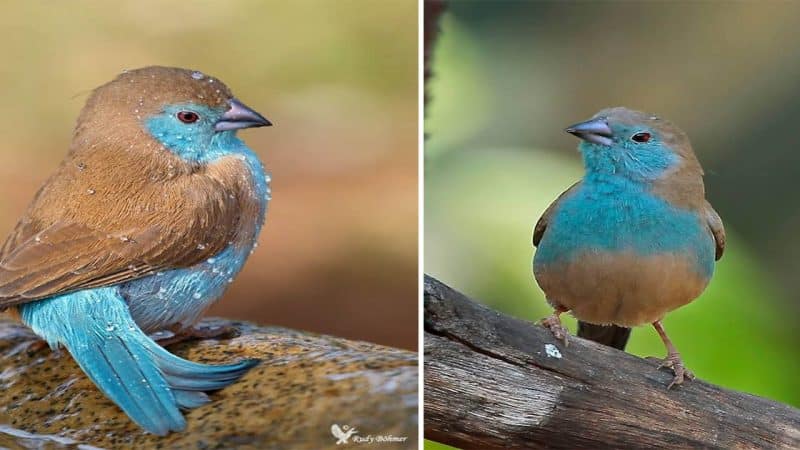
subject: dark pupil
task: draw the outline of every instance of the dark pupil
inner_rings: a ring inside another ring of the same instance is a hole
[[[199,117],[196,113],[188,111],[182,111],[177,114],[179,121],[180,120],[185,123],[192,123],[196,122],[199,118]]]
[[[638,133],[636,134],[632,137],[634,141],[642,143],[647,142],[649,141],[651,136],[650,133],[642,132],[643,133]]]

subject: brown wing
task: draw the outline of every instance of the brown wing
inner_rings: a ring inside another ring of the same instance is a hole
[[[569,188],[560,194],[546,209],[537,222],[534,228],[532,241],[534,246],[538,245],[548,225],[550,217],[559,203],[567,194],[572,192],[580,185],[581,181],[578,181]]]
[[[84,287],[88,284],[102,284],[102,280],[116,276],[122,281],[132,278],[140,273],[148,273],[158,267],[158,262],[149,260],[158,238],[157,230],[153,229],[136,232],[107,234],[76,223],[57,223],[22,241],[18,246],[8,246],[9,251],[0,263],[0,306],[4,307]],[[13,235],[14,240],[21,239]]]
[[[13,231],[0,251],[0,309],[76,290],[111,285],[141,277],[165,268],[186,267],[208,258],[230,244],[237,228],[240,196],[231,194],[236,184],[223,188],[225,175],[242,178],[226,168],[223,174],[189,174],[173,183],[147,184],[123,180],[114,185],[115,189],[74,200],[76,190],[83,194],[86,188],[63,173],[63,168],[40,191],[26,214]]]
[[[705,207],[705,214],[707,223],[712,234],[715,240],[716,250],[714,259],[719,260],[723,255],[726,243],[726,236],[723,223],[720,217],[710,204],[706,200]]]

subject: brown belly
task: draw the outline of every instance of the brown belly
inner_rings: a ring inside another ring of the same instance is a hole
[[[550,305],[564,307],[572,311],[573,315],[583,321],[598,324],[613,324],[632,327],[660,320],[666,313],[690,302],[700,295],[708,283],[708,279],[697,274],[688,258],[676,255],[638,256],[624,254],[585,254],[570,263],[557,265],[533,272]]]

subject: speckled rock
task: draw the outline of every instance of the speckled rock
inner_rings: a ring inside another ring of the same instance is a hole
[[[172,345],[169,350],[189,360],[210,363],[224,363],[244,358],[259,358],[264,361],[235,384],[211,395],[213,402],[186,413],[188,430],[161,438],[145,433],[134,424],[109,400],[104,397],[80,370],[66,351],[55,353],[46,348],[36,349],[37,338],[23,326],[0,315],[0,448],[189,448],[194,449],[227,448],[277,449],[281,448],[304,449],[340,448],[331,432],[332,425],[355,427],[362,443],[351,437],[346,447],[383,448],[392,449],[417,448],[417,355],[410,352],[366,343],[272,327],[260,327],[251,324],[210,319],[203,322],[204,326],[234,325],[242,334],[230,339],[193,341]],[[406,439],[401,442],[377,442],[387,436]]]

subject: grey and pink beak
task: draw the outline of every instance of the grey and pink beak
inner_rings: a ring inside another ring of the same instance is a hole
[[[572,125],[565,129],[566,132],[574,135],[579,138],[588,142],[607,146],[611,146],[613,143],[613,133],[608,124],[606,119],[601,117],[602,118],[596,118],[583,122]]]
[[[233,97],[229,102],[230,106],[229,108],[214,125],[215,131],[228,131],[254,127],[271,126],[271,122],[259,113],[245,105]]]

